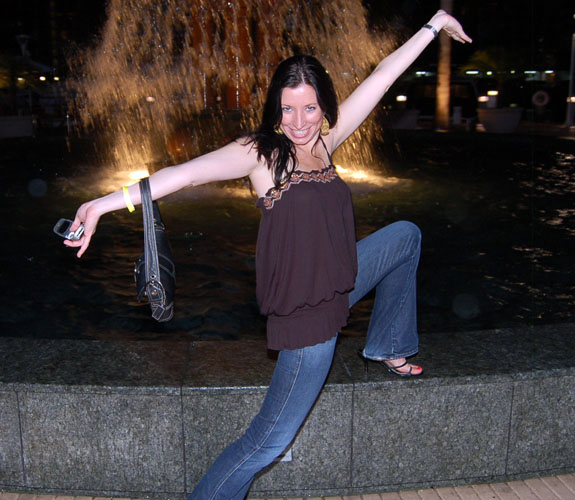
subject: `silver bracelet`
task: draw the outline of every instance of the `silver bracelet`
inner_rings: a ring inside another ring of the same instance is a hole
[[[423,24],[423,28],[429,29],[433,34],[435,39],[436,38],[439,36],[439,33],[435,27],[429,24],[425,24],[424,26]]]

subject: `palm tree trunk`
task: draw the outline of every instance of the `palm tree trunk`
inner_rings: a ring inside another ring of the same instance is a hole
[[[451,39],[442,31],[439,38],[439,54],[438,73],[436,95],[436,118],[435,123],[436,129],[443,130],[449,129],[450,121],[450,91],[451,69]],[[453,0],[441,0],[441,9],[451,13],[453,8]]]

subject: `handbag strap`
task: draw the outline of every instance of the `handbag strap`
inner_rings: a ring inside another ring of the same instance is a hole
[[[139,182],[143,212],[144,240],[145,276],[146,283],[160,281],[160,274],[159,261],[156,242],[151,191],[148,177]]]

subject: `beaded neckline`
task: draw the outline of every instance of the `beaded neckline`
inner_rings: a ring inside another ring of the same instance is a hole
[[[301,183],[302,182],[318,182],[327,183],[338,177],[335,166],[331,164],[321,169],[309,171],[294,170],[290,175],[289,179],[283,183],[279,188],[273,187],[269,189],[265,195],[258,200],[258,206],[260,200],[263,207],[267,210],[272,209],[276,201],[280,200],[284,192],[288,191],[292,185]]]

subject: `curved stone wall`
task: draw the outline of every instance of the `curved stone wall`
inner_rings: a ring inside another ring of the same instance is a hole
[[[328,383],[311,414],[284,459],[259,475],[249,496],[344,494],[517,478],[575,470],[575,385],[573,325],[568,324],[534,328],[422,335],[418,362],[425,367],[426,375],[414,380],[397,379],[373,366],[366,376],[356,353],[364,339],[356,337],[341,337]],[[184,498],[222,448],[238,437],[258,410],[275,364],[263,341],[147,342],[105,342],[0,338],[0,490],[66,493],[77,495]]]

